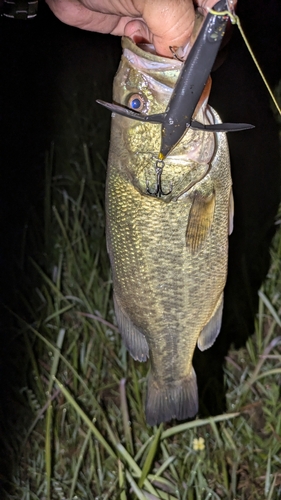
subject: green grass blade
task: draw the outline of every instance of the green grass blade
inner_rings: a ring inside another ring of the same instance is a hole
[[[46,324],[52,320],[53,319],[57,318],[61,315],[70,310],[74,307],[75,307],[75,304],[70,304],[62,308],[61,309],[54,312],[47,317],[44,321]]]
[[[152,473],[149,477],[150,481],[152,482],[155,480],[160,478],[160,477],[167,468],[175,461],[176,457],[177,456],[169,456],[157,470],[155,474],[153,475]]]
[[[127,401],[126,392],[126,380],[124,377],[120,382],[120,388],[121,410],[123,422],[125,438],[129,452],[132,454],[134,454],[132,435],[131,426]]]
[[[58,380],[55,376],[54,379],[56,383],[67,400],[79,415],[89,428],[96,438],[102,445],[107,451],[109,455],[113,458],[117,458],[116,454],[96,427],[93,423],[76,402],[69,392],[66,389]]]
[[[268,456],[266,472],[265,485],[265,497],[267,497],[270,489],[271,477],[271,451],[269,451]]]
[[[144,484],[144,482],[149,473],[154,459],[158,449],[159,442],[161,435],[163,427],[164,426],[160,425],[149,448],[147,456],[143,466],[141,476],[138,482],[138,487],[142,488]]]
[[[222,448],[222,441],[219,434],[216,424],[213,417],[209,417],[209,422],[215,436],[217,442],[218,448]]]
[[[51,445],[52,441],[52,405],[50,405],[47,410],[46,427],[45,451],[46,476],[46,494],[47,500],[51,500],[51,492],[52,460],[52,449]]]
[[[195,428],[210,424],[210,418],[205,418],[207,419],[199,419],[172,427],[163,432],[161,436],[161,440],[167,439],[167,438],[186,431]],[[234,419],[240,415],[240,412],[237,412],[233,413],[229,413],[223,414],[213,417],[212,416],[212,421],[215,422],[222,422],[228,420]]]
[[[276,491],[276,484],[277,474],[275,474],[273,480],[267,497],[266,500],[273,500],[274,498],[274,496],[273,496]]]
[[[266,296],[262,290],[261,289],[258,293],[259,296],[262,300],[270,312],[279,327],[281,327],[281,320],[270,301]]]
[[[86,436],[80,453],[77,462],[76,467],[75,467],[70,491],[69,500],[72,500],[75,490],[77,482],[79,471],[82,465],[83,460],[92,434],[92,430],[90,429],[89,429]]]
[[[139,500],[147,500],[147,496],[142,492],[136,483],[131,475],[127,469],[126,472],[126,477],[133,491],[138,499]],[[157,497],[155,497],[155,500],[157,500]]]
[[[65,333],[65,329],[61,328],[59,332],[57,340],[57,345],[56,343],[57,348],[54,352],[54,356],[50,374],[50,376],[48,388],[48,396],[52,395],[51,394],[54,378],[56,375],[60,359],[60,352],[63,344]]]
[[[124,460],[132,471],[133,471],[137,478],[141,478],[142,472],[140,468],[136,463],[133,458],[127,451],[121,443],[117,443],[117,450],[119,451],[120,455]],[[157,496],[157,492],[147,479],[144,480],[144,485],[147,490],[151,493]]]
[[[123,466],[122,462],[118,458],[118,469],[119,487],[121,492],[120,495],[120,500],[127,500],[127,497],[125,489],[125,480]]]
[[[137,463],[141,457],[146,449],[154,438],[154,435],[151,435],[140,448],[138,452],[136,454],[134,458],[134,459]]]

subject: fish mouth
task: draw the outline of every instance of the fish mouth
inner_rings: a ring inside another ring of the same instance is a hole
[[[142,44],[138,45],[129,38],[127,37],[123,37],[121,42],[123,50],[123,56],[129,63],[132,67],[148,75],[156,81],[161,81],[162,84],[170,88],[172,80],[176,81],[183,64],[184,63],[176,59],[157,55],[150,44]]]
[[[168,155],[163,162],[166,166],[181,165],[183,166],[188,164],[189,166],[190,162],[191,162],[195,164],[198,163],[202,165],[203,164],[208,164],[208,161],[197,161],[196,158],[192,158],[187,152],[186,154],[182,153],[184,154]],[[159,153],[157,152],[153,152],[149,153],[146,151],[138,151],[133,155],[139,159],[146,157],[146,160],[148,156],[151,163],[155,163],[160,160],[159,159],[158,157]],[[194,168],[196,168],[196,165],[194,165]]]
[[[210,162],[206,161],[199,161],[195,159],[194,159],[188,154],[181,154],[177,155],[173,155],[166,157],[164,161],[165,165],[176,165],[174,164],[180,165],[184,165],[191,162],[195,164],[206,165]]]
[[[151,62],[153,62],[156,70],[158,63],[160,68],[165,70],[165,60],[168,65],[169,71],[171,68],[171,62],[175,62],[175,68],[181,68],[183,61],[187,58],[191,48],[196,38],[204,20],[204,16],[197,8],[195,15],[195,21],[193,30],[190,41],[184,46],[180,47],[170,46],[171,56],[160,56],[156,51],[154,45],[148,42],[135,43],[131,38],[124,36],[122,38],[122,46],[123,50],[127,49],[134,52],[137,55],[149,61],[149,69],[151,69]],[[145,67],[148,62],[142,62]]]
[[[177,59],[173,59],[173,54],[171,50],[171,58],[163,56],[157,54],[153,45],[148,43],[136,44],[130,37],[123,36],[121,42],[124,55],[132,64],[136,64],[139,69],[145,69],[147,68],[162,71],[167,67],[167,69],[171,70],[171,64],[177,69],[181,68],[182,62]]]

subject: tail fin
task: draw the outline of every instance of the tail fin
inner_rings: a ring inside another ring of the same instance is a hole
[[[190,375],[180,380],[161,386],[155,381],[152,374],[149,375],[148,382],[146,402],[146,419],[148,424],[152,426],[168,421],[174,418],[181,420],[194,417],[198,411],[198,394],[196,376],[193,366]]]

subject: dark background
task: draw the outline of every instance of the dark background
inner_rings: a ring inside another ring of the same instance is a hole
[[[71,157],[73,148],[78,141],[86,141],[93,150],[99,146],[101,155],[105,158],[108,144],[110,115],[93,104],[93,119],[98,133],[91,139],[91,126],[85,133],[85,137],[78,137],[68,121],[67,107],[75,99],[78,103],[77,112],[82,114],[96,98],[111,100],[112,80],[120,59],[120,38],[86,32],[63,25],[50,12],[44,4],[40,4],[36,20],[22,21],[0,18],[0,167],[1,171],[0,194],[0,299],[2,304],[0,318],[0,445],[6,456],[0,462],[0,479],[8,474],[14,452],[9,442],[20,409],[15,400],[15,388],[22,385],[24,374],[23,354],[17,342],[14,320],[7,307],[28,320],[28,314],[18,298],[21,290],[27,292],[34,285],[23,264],[22,255],[36,255],[42,250],[23,243],[29,226],[33,224],[32,231],[42,231],[45,155],[54,140],[57,154]],[[213,74],[213,86],[210,102],[219,113],[223,121],[253,123],[256,129],[228,135],[231,157],[235,204],[235,230],[230,240],[229,276],[226,288],[222,331],[214,347],[205,353],[195,354],[195,367],[198,377],[202,414],[216,413],[224,410],[224,398],[222,368],[224,358],[231,343],[239,348],[254,330],[253,321],[257,306],[257,291],[268,269],[269,259],[268,245],[274,232],[274,219],[280,198],[280,167],[278,129],[270,108],[270,99],[236,27],[228,47],[226,60]],[[239,0],[239,14],[248,38],[266,76],[273,88],[281,77],[281,6],[279,0]]]

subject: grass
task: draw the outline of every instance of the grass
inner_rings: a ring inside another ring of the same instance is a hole
[[[281,229],[277,233],[273,242],[271,267],[259,297],[259,308],[254,336],[249,339],[245,348],[228,353],[225,370],[225,383],[227,387],[227,410],[225,414],[172,426],[168,425],[151,428],[146,425],[143,410],[146,366],[131,360],[122,344],[115,322],[111,297],[111,280],[105,247],[104,226],[103,184],[93,178],[89,152],[84,145],[84,160],[65,176],[55,172],[53,154],[48,157],[45,205],[45,252],[29,262],[37,277],[38,285],[27,299],[23,297],[31,319],[27,322],[18,317],[19,332],[29,353],[28,377],[20,395],[33,418],[19,449],[19,464],[14,473],[13,491],[6,495],[9,500],[148,499],[180,500],[205,499],[281,499],[281,403],[280,399],[281,357],[280,315],[281,309]],[[95,159],[101,170],[105,167],[101,159]]]
[[[17,337],[22,339],[22,351],[27,353],[24,379],[17,397],[28,415],[14,438],[13,445],[18,460],[6,496],[7,500],[156,500],[281,499],[281,404],[280,391],[281,369],[281,208],[277,218],[278,229],[271,250],[272,264],[259,295],[259,305],[254,334],[243,349],[229,351],[224,369],[227,403],[227,413],[176,425],[168,424],[153,428],[146,426],[143,405],[147,365],[133,361],[124,347],[115,322],[111,293],[111,279],[105,242],[104,197],[105,164],[101,157],[85,145],[79,147],[79,125],[75,129],[75,158],[62,162],[63,155],[52,148],[46,158],[46,185],[43,229],[29,234],[32,247],[39,249],[35,257],[29,259],[27,250],[23,250],[22,260],[35,285],[22,293],[21,299],[26,311],[25,318],[12,312],[17,322]],[[94,132],[87,128],[87,136]]]

